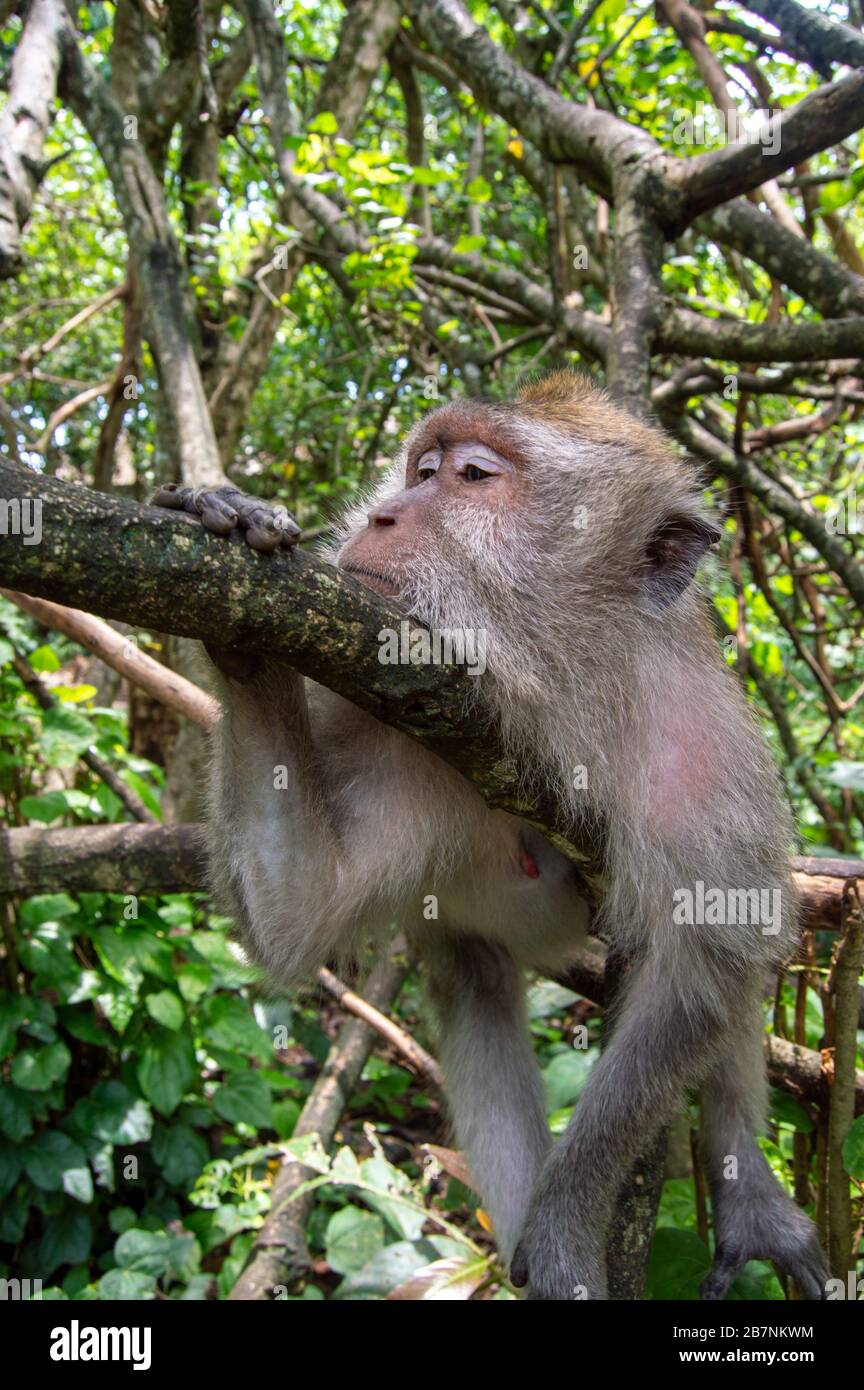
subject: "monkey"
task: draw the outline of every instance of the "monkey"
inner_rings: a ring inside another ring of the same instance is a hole
[[[493,723],[525,786],[548,789],[573,827],[594,826],[606,889],[593,921],[577,868],[529,823],[487,805],[465,778],[410,739],[298,675],[282,657],[213,651],[223,708],[210,785],[209,845],[213,876],[252,958],[283,985],[307,978],[320,964],[404,924],[419,959],[440,1028],[440,1053],[452,1121],[514,1285],[534,1300],[606,1299],[606,1236],[618,1194],[634,1163],[695,1088],[702,1094],[705,1159],[717,1246],[701,1296],[720,1300],[749,1258],[771,1259],[811,1299],[823,1298],[827,1269],[815,1228],[771,1173],[756,1140],[766,1105],[761,1003],[763,981],[796,945],[796,907],[786,861],[795,833],[778,775],[742,689],[719,649],[696,576],[699,563],[721,535],[693,472],[658,427],[625,414],[587,379],[567,369],[528,385],[513,402],[468,399],[443,403],[419,420],[371,496],[350,506],[322,554],[335,566],[431,629],[484,631],[486,668],[472,683],[466,715]],[[563,1135],[551,1144],[524,1006],[526,969],[561,973],[590,934],[632,962],[616,1005],[614,1026]],[[295,545],[300,531],[290,514],[237,491],[168,488],[153,501],[192,513],[217,535],[240,530],[255,550]],[[274,790],[275,767],[285,770],[289,789]],[[433,921],[422,911],[431,894],[438,905]],[[765,910],[739,911],[742,897]]]

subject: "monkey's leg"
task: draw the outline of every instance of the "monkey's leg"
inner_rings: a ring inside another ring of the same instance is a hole
[[[418,941],[430,992],[442,1028],[439,1049],[457,1143],[466,1154],[476,1188],[491,1216],[499,1248],[506,1262],[510,1260],[524,1223],[530,1196],[550,1145],[540,1078],[526,1025],[522,974],[506,950],[473,937]]]
[[[807,1299],[824,1298],[828,1271],[815,1226],[775,1179],[756,1141],[755,1132],[761,1124],[765,1106],[765,1068],[762,1047],[762,1018],[757,1000],[740,1030],[730,1037],[729,1045],[702,1087],[703,1150],[712,1198],[716,1246],[713,1268],[701,1287],[703,1299],[722,1300],[739,1270],[751,1259],[771,1260],[795,1281]]]
[[[610,1042],[595,1066],[565,1134],[555,1144],[545,1164],[512,1265],[511,1277],[518,1286],[528,1282],[533,1299],[560,1300],[606,1298],[605,1244],[611,1212],[621,1186],[639,1155],[682,1103],[688,1087],[703,1077],[713,1059],[723,1029],[734,1014],[738,981],[728,969],[718,977],[717,962],[692,958],[690,977],[681,985],[680,961],[654,944],[629,983]]]

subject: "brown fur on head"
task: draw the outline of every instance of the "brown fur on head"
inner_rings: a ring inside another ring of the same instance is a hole
[[[568,368],[553,371],[531,382],[522,389],[516,399],[516,405],[530,415],[597,443],[627,444],[640,450],[658,462],[661,458],[667,463],[674,456],[666,437],[659,431],[639,421],[613,404],[604,390],[596,386],[587,375]]]

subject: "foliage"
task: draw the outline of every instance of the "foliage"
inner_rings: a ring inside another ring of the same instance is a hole
[[[389,1055],[369,1059],[332,1158],[290,1136],[337,1025],[315,997],[270,1001],[227,937],[229,925],[198,895],[51,894],[1,902],[9,976],[0,1003],[0,1268],[53,1281],[50,1296],[85,1300],[226,1297],[266,1213],[277,1158],[288,1148],[318,1166],[310,1241],[315,1264],[300,1298],[509,1298],[476,1199],[421,1147],[446,1138],[438,1102]],[[280,0],[274,10],[290,51],[288,90],[297,130],[286,137],[298,179],[336,204],[363,244],[347,252],[302,224],[279,182],[256,73],[248,61],[222,102],[213,146],[199,89],[153,164],[180,251],[193,348],[211,404],[235,369],[254,359],[256,322],[267,347],[238,418],[214,412],[232,481],[288,504],[306,527],[325,526],[336,508],[376,480],[406,430],[432,401],[482,390],[506,398],[537,368],[572,364],[598,376],[598,363],[558,331],[484,292],[471,257],[563,295],[568,308],[605,324],[613,297],[615,214],[588,181],[564,175],[566,264],[555,267],[551,171],[522,133],[427,64],[412,69],[421,107],[422,147],[410,147],[405,91],[388,50],[353,131],[317,100],[345,15],[330,0]],[[130,383],[107,484],[140,500],[181,468],[162,408],[167,384],[146,328],[130,326],[128,293],[45,345],[101,294],[134,280],[134,247],[92,133],[63,100],[47,137],[45,177],[24,235],[22,273],[1,285],[2,450],[65,478],[94,484],[96,455],[107,439],[110,383]],[[747,685],[786,781],[807,853],[864,855],[864,714],[861,616],[813,541],[708,469],[705,483],[726,517],[725,570],[707,574],[719,642]],[[0,620],[0,815],[5,826],[85,827],[125,819],[123,803],[79,761],[88,748],[104,757],[153,814],[161,815],[165,770],[133,752],[125,711],[77,649],[2,605]],[[854,362],[781,365],[766,390],[739,389],[738,376],[763,370],[719,353],[707,361],[715,381],[680,397],[674,413],[741,447],[825,524],[845,507],[847,552],[861,564],[862,389]],[[569,100],[624,116],[671,156],[701,154],[691,118],[711,106],[678,36],[645,5],[606,0],[587,18],[560,83]],[[660,277],[665,305],[700,311],[708,323],[817,323],[818,311],[752,257],[694,225],[666,243]],[[815,154],[781,189],[809,246],[839,263],[864,242],[864,145],[858,132]],[[530,1018],[553,1133],[563,1130],[600,1047],[597,1014],[558,986],[536,982]],[[162,30],[125,38],[115,6],[78,6],[79,46],[148,127],[147,92],[168,69]],[[822,80],[804,61],[733,31],[708,35],[742,110],[792,106]],[[710,1258],[692,1179],[667,1181],[648,1283],[651,1298],[694,1298]],[[583,5],[492,6],[477,0],[471,14],[508,53],[541,74]],[[788,1188],[819,1116],[775,1092],[765,1154]],[[238,11],[225,5],[207,42],[207,64],[218,77],[242,28]],[[836,397],[841,407],[830,428],[760,444],[760,431],[810,416]],[[13,670],[13,643],[48,684],[57,704],[43,712]],[[771,1269],[752,1265],[737,1279],[733,1297],[782,1297]],[[860,1210],[864,1175],[864,1120],[847,1137],[843,1157]],[[419,257],[424,226],[454,251],[450,281]],[[0,75],[7,84],[21,19],[0,22]],[[825,1024],[811,989],[801,1039],[820,1048]],[[413,979],[398,1005],[402,1022],[425,1040]],[[688,363],[682,351],[655,360],[655,386],[667,385]],[[291,283],[265,267],[302,247],[305,258]],[[772,1020],[795,1013],[795,981],[783,982]],[[57,424],[55,412],[100,381],[105,387]],[[814,978],[825,979],[831,943],[817,941]],[[148,46],[162,54],[153,74],[138,67]]]

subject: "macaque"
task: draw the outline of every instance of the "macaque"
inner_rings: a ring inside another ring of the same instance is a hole
[[[328,554],[333,563],[431,629],[484,631],[487,669],[472,683],[475,717],[493,721],[526,784],[554,794],[574,828],[593,826],[608,888],[592,921],[578,873],[568,859],[525,822],[488,806],[460,775],[404,736],[297,675],[284,660],[216,651],[223,711],[211,783],[210,854],[215,878],[253,956],[276,980],[290,984],[399,924],[411,935],[440,1024],[440,1051],[454,1127],[514,1282],[545,1301],[607,1297],[604,1245],[616,1198],[634,1163],[695,1088],[702,1088],[705,1163],[712,1195],[717,1250],[702,1296],[721,1299],[746,1260],[771,1259],[811,1299],[822,1297],[827,1270],[813,1225],[776,1182],[755,1141],[765,1102],[761,1001],[763,982],[796,945],[796,909],[786,863],[794,833],[774,769],[736,679],[724,662],[693,576],[720,529],[705,510],[695,478],[659,431],[624,414],[582,378],[562,371],[525,389],[515,403],[468,401],[444,404],[419,421],[368,505],[351,508]],[[564,1135],[550,1144],[540,1080],[525,1021],[523,971],[563,972],[590,930],[631,962],[613,1028]],[[239,527],[256,550],[294,544],[299,531],[289,514],[238,493],[163,489],[154,501],[188,510],[219,534]],[[438,916],[423,913],[433,894]]]

